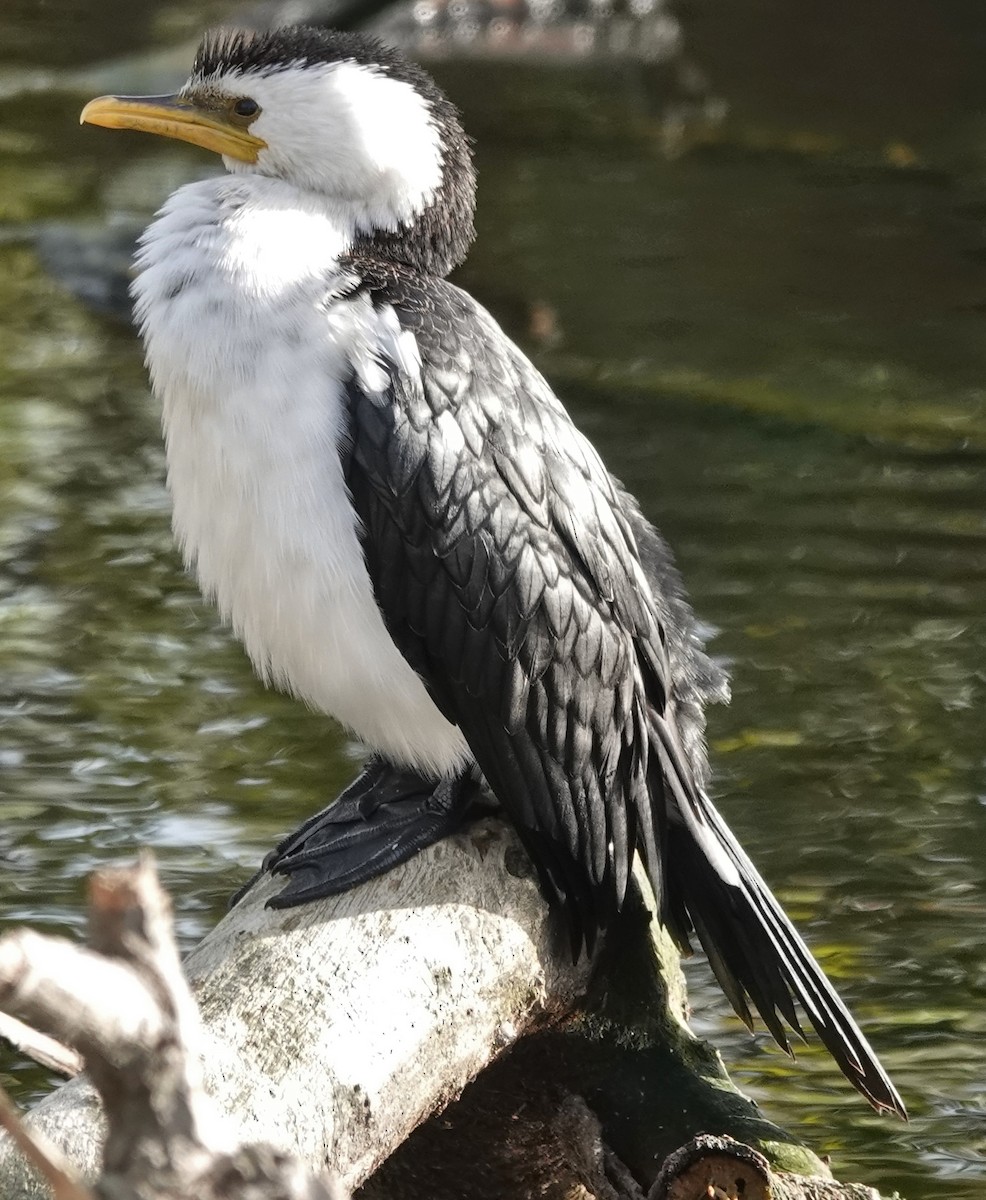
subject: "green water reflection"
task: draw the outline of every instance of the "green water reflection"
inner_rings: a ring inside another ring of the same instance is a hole
[[[730,820],[870,1032],[914,1115],[909,1127],[872,1117],[814,1045],[794,1065],[744,1034],[700,965],[691,974],[697,1026],[725,1050],[740,1081],[832,1158],[838,1172],[917,1199],[981,1197],[986,1179],[986,781],[982,711],[986,686],[986,338],[983,21],[972,4],[905,3],[886,27],[876,6],[728,2],[696,9],[684,23],[690,51],[731,106],[727,119],[672,160],[660,156],[658,122],[641,73],[444,64],[443,75],[478,138],[482,186],[479,244],[461,281],[490,303],[558,381],[578,419],[675,545],[693,597],[734,677],[734,703],[710,715],[720,798]],[[173,40],[196,25],[190,8],[63,2],[40,9],[24,0],[1,15],[0,146],[0,920],[76,932],[86,872],[142,844],[157,850],[187,945],[218,919],[229,893],[280,832],[335,793],[351,775],[358,752],[322,720],[256,685],[238,649],[181,574],[170,540],[157,425],[133,335],[114,321],[95,316],[50,279],[36,253],[57,221],[104,222],[158,201],[200,157],[75,125],[82,85],[61,87],[82,64]],[[0,1074],[26,1099],[48,1085],[42,1073],[0,1053]]]

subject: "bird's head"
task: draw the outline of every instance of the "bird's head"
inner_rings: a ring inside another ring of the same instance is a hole
[[[474,236],[475,179],[469,144],[454,107],[424,71],[372,37],[294,26],[261,33],[222,29],[204,37],[188,80],[175,95],[159,97],[100,97],[86,105],[80,120],[94,125],[141,130],[187,141],[222,154],[227,170],[279,179],[350,213],[358,237],[354,248],[437,274],[445,274],[463,259]]]

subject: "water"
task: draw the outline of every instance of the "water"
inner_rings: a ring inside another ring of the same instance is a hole
[[[733,704],[709,714],[718,795],[731,823],[865,1025],[913,1113],[907,1127],[870,1114],[815,1045],[794,1066],[741,1029],[700,963],[690,974],[697,1027],[725,1050],[737,1081],[832,1159],[837,1172],[916,1199],[980,1197],[986,1180],[986,791],[981,713],[986,687],[986,392],[982,56],[986,25],[973,4],[899,5],[888,28],[877,5],[798,6],[730,0],[685,16],[686,50],[730,109],[723,123],[688,129],[673,159],[646,71],[445,63],[441,72],[480,144],[480,240],[461,281],[491,306],[555,379],[578,419],[675,546],[693,598],[735,680]],[[87,84],[84,64],[180,41],[201,19],[190,8],[85,3],[13,4],[0,17],[4,114],[0,144],[0,920],[78,934],[86,873],[142,844],[155,847],[188,946],[219,918],[227,896],[280,833],[336,793],[353,772],[358,752],[322,720],[258,686],[238,649],[182,574],[171,545],[157,422],[132,333],[78,302],[41,265],[59,253],[61,224],[104,226],[153,204],[203,163],[196,151],[76,126],[80,101],[111,86],[112,67]],[[48,1086],[44,1073],[0,1052],[0,1076],[26,1101]]]

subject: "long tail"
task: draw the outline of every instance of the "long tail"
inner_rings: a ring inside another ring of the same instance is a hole
[[[660,766],[665,802],[670,802],[664,825],[666,851],[663,864],[651,869],[656,894],[663,897],[666,924],[682,948],[687,948],[690,927],[698,936],[720,985],[739,1016],[752,1028],[749,999],[777,1042],[787,1053],[792,1053],[783,1022],[802,1037],[795,1000],[846,1077],[879,1110],[889,1110],[906,1119],[905,1105],[857,1024],[771,892],[703,790],[695,785],[674,728],[652,709],[651,746]]]

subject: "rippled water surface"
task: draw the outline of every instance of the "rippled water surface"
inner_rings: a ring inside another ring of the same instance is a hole
[[[838,1173],[914,1199],[980,1197],[986,1187],[986,681],[986,337],[985,19],[974,4],[898,4],[889,28],[881,5],[729,2],[691,5],[682,22],[688,60],[706,76],[712,120],[679,130],[645,68],[443,63],[441,73],[477,137],[482,183],[479,244],[461,280],[495,310],[556,381],[578,419],[676,547],[692,596],[735,680],[732,706],[710,713],[718,795],[729,819],[867,1028],[914,1115],[907,1127],[870,1114],[814,1045],[794,1065],[744,1033],[699,964],[691,975],[697,1025],[729,1055],[736,1076],[780,1120],[832,1155]],[[204,19],[189,6],[14,0],[0,21],[0,589],[0,922],[77,932],[87,871],[145,844],[156,849],[187,946],[216,922],[227,896],[279,834],[341,789],[359,756],[335,728],[254,682],[242,654],[181,573],[171,544],[157,423],[134,338],[123,322],[78,300],[66,284],[111,308],[126,285],[104,265],[124,261],[127,223],[207,164],[195,151],[76,126],[81,100],[112,87],[156,89],[171,59],[92,65],[178,44]],[[48,1086],[44,1075],[0,1049],[0,1075],[25,1100]]]

